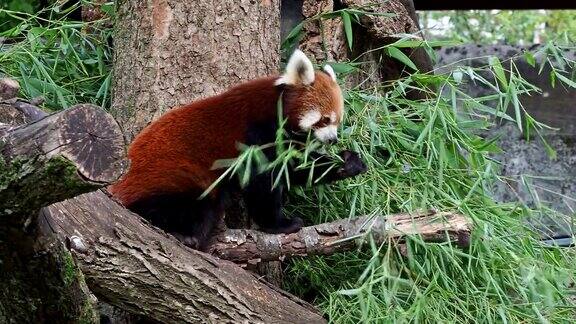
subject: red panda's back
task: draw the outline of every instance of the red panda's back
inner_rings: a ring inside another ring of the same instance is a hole
[[[158,194],[187,193],[198,196],[214,182],[223,170],[211,170],[215,160],[235,158],[238,154],[237,143],[245,143],[248,125],[254,123],[276,122],[276,106],[281,90],[273,84],[278,77],[266,77],[241,84],[220,95],[197,101],[189,105],[172,109],[147,127],[138,135],[130,146],[128,154],[131,163],[128,173],[116,184],[110,187],[111,193],[118,198],[128,207],[135,202]]]
[[[173,109],[145,128],[134,140],[129,149],[130,168],[127,174],[116,184],[110,188],[111,193],[122,201],[124,205],[129,206],[139,200],[159,194],[188,192],[192,195],[199,195],[216,180],[222,170],[211,170],[215,160],[232,158],[237,155],[236,142],[242,142],[245,129],[241,111],[218,102],[218,97],[214,97],[185,106]]]

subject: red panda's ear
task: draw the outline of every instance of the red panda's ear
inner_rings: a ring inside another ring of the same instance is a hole
[[[308,85],[313,83],[315,79],[315,75],[313,66],[311,62],[303,52],[297,49],[292,55],[289,60],[284,73],[275,83],[277,85]]]
[[[336,74],[335,73],[333,69],[330,65],[325,65],[323,68],[324,71],[331,77],[333,81],[337,82]]]

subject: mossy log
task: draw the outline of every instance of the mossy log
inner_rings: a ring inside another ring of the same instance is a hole
[[[0,165],[0,217],[6,218],[15,215],[28,214],[52,203],[74,197],[79,194],[94,190],[116,180],[123,173],[124,142],[118,127],[112,117],[97,107],[90,105],[79,105],[34,122],[10,130],[2,137],[0,151],[3,160]]]
[[[111,117],[98,107],[87,105],[81,105],[43,118],[46,114],[29,103],[16,99],[0,101],[4,126],[0,130],[0,282],[0,323],[94,323],[98,321],[94,306],[95,299],[87,289],[83,276],[68,250],[56,236],[42,234],[36,225],[38,212],[41,207],[96,189],[116,179],[122,172],[124,143],[119,128]],[[30,122],[18,127],[19,122]]]

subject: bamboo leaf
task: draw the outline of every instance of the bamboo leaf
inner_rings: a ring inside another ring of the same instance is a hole
[[[555,73],[555,74],[558,79],[559,79],[567,85],[571,87],[572,88],[576,88],[576,82],[573,81],[563,75],[558,72]]]
[[[497,57],[493,56],[489,59],[490,68],[491,67],[492,68],[498,80],[502,87],[506,90],[508,89],[508,84],[503,67],[500,61]]]
[[[418,70],[416,66],[407,55],[405,55],[402,51],[395,47],[389,47],[388,50],[388,55],[396,59],[414,70]]]
[[[352,49],[353,42],[352,25],[351,18],[348,12],[342,10],[341,15],[343,20],[345,32],[349,48]]]

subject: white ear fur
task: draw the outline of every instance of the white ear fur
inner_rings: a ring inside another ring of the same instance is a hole
[[[285,84],[290,85],[295,85],[299,84],[308,85],[314,82],[315,78],[314,68],[311,62],[303,52],[297,49],[292,55],[289,60],[284,73],[275,83],[277,85]]]
[[[336,75],[333,69],[330,65],[325,65],[323,68],[324,71],[331,76],[331,78],[335,81],[337,81]]]

